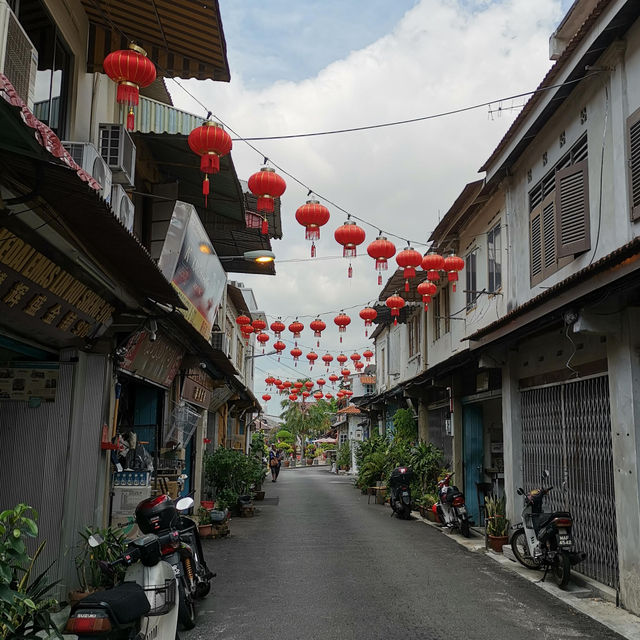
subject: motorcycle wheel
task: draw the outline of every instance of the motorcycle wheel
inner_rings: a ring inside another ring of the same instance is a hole
[[[196,590],[196,597],[200,599],[206,597],[210,591],[211,587],[211,583],[208,579],[207,581],[198,583]]]
[[[569,554],[563,551],[558,551],[553,561],[552,568],[553,574],[559,587],[562,589],[566,588],[570,578],[571,567]]]
[[[511,541],[511,548],[517,560],[524,566],[531,569],[537,569],[541,567],[539,561],[531,557],[527,546],[524,529],[519,529],[514,534]]]
[[[460,530],[462,534],[465,538],[469,538],[470,536],[470,524],[468,519],[465,515],[460,521]]]
[[[195,606],[192,598],[187,594],[182,580],[178,580],[178,596],[179,600],[178,605],[178,621],[184,630],[189,630],[194,628],[196,624],[196,617]]]

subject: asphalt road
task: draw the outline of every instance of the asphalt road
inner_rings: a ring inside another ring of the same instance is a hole
[[[606,640],[622,638],[479,553],[470,553],[441,533],[419,521],[403,521],[390,517],[390,508],[367,503],[367,498],[354,488],[350,477],[336,476],[321,468],[283,470],[277,483],[266,482],[267,501],[258,503],[254,518],[236,518],[231,521],[231,538],[204,542],[208,564],[218,575],[209,596],[199,604],[197,628],[180,632],[181,640],[211,639],[240,640],[311,640],[375,640],[379,639],[480,640],[503,638],[547,640],[572,638]]]

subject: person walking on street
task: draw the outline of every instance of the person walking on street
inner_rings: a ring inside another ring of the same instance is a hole
[[[282,455],[280,451],[276,449],[276,445],[272,445],[271,449],[269,453],[269,465],[272,477],[272,482],[276,482],[278,477],[281,465],[281,461]]]

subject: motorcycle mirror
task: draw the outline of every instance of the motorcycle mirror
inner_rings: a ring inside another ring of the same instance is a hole
[[[186,510],[190,508],[194,505],[194,500],[190,497],[183,497],[177,501],[176,506],[177,511],[182,511]]]
[[[88,539],[88,543],[90,547],[95,548],[103,544],[104,540],[100,534],[92,534]]]

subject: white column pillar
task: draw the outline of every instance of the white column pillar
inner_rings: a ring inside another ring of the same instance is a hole
[[[505,493],[507,504],[507,517],[513,523],[519,521],[521,508],[516,492],[517,488],[521,486],[523,481],[521,404],[520,393],[518,386],[517,365],[518,352],[511,349],[507,351],[506,364],[502,369],[502,405],[503,427],[504,470]]]

